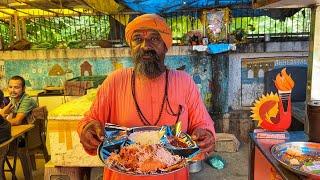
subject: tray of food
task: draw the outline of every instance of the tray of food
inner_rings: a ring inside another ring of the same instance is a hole
[[[149,175],[158,175],[172,173],[177,171],[187,166],[191,159],[193,157],[200,153],[200,149],[188,134],[179,131],[176,125],[174,126],[161,126],[163,127],[149,126],[128,128],[110,124],[107,124],[105,128],[105,139],[98,149],[98,154],[101,160],[110,170],[122,173],[140,176]]]
[[[320,145],[319,143],[307,142],[285,142],[287,143],[278,144],[274,145],[271,149],[271,153],[276,160],[286,168],[295,173],[306,176],[309,178],[318,179],[320,178]]]

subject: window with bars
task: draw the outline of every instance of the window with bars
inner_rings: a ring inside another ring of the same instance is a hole
[[[126,24],[135,17],[139,15],[138,13],[130,13],[126,14],[106,15],[61,16],[59,17],[29,17],[25,18],[25,33],[24,38],[31,42],[34,48],[58,48],[56,47],[83,48],[91,45],[95,46],[107,41],[113,44],[121,44],[125,45],[124,29]],[[228,29],[228,33],[240,30],[246,33],[248,41],[260,41],[267,34],[275,41],[290,40],[308,38],[310,30],[311,9],[305,8],[299,11],[292,16],[281,20],[277,20],[273,19],[268,16],[256,16],[256,10],[247,9],[247,17],[233,17]],[[172,30],[174,42],[178,45],[183,43],[186,34],[191,30],[199,30],[205,34],[205,27],[200,20],[201,11],[195,10],[177,12],[163,15]],[[13,18],[0,20],[0,36],[5,46],[7,46],[15,40],[15,30],[13,25]],[[241,9],[245,11],[246,9]]]

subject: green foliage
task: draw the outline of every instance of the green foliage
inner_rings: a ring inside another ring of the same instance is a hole
[[[31,18],[26,20],[27,39],[33,44],[33,48],[82,48],[88,45],[95,45],[94,42],[101,40],[107,40],[110,29],[109,16],[80,16],[78,17],[51,17]],[[293,16],[282,21],[276,20],[266,16],[254,17],[245,17],[233,18],[229,30],[231,33],[241,30],[247,35],[280,34],[308,33],[310,29],[311,10],[306,8],[301,10]],[[185,41],[187,32],[193,30],[200,30],[200,32],[204,32],[204,27],[200,20],[196,15],[192,16],[187,15],[185,16],[176,16],[171,18],[167,18],[167,22],[171,27],[173,34],[173,39]],[[4,44],[8,45],[11,41],[9,34],[9,30],[8,23],[0,22],[0,31]]]
[[[9,44],[10,42],[9,30],[9,26],[5,23],[0,21],[0,39],[1,37],[5,45]]]
[[[232,32],[238,29],[243,29],[249,34],[247,35],[254,34],[272,34],[287,33],[285,34],[294,33],[308,33],[310,30],[310,28],[311,10],[306,8],[301,10],[291,17],[285,19],[285,21],[275,20],[267,16],[253,17],[243,17],[233,18],[231,23],[230,30]]]
[[[202,24],[198,18],[191,16],[176,16],[178,17],[167,18],[167,22],[171,27],[172,33],[173,35],[173,39],[183,39],[187,32],[188,32],[192,30],[198,30],[202,31],[204,28]]]
[[[56,47],[63,48],[69,45],[73,48],[81,48],[85,46],[81,41],[84,40],[87,42],[91,41],[95,41],[108,38],[110,27],[108,17],[102,16],[82,16],[78,17],[65,17],[43,18],[38,18],[30,19],[27,23],[27,28],[28,40],[38,45],[37,48],[52,48]]]

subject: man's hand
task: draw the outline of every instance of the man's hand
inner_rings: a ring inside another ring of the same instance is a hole
[[[11,113],[14,108],[14,106],[10,101],[9,104],[4,107],[2,108],[4,109],[0,109],[0,115],[5,118]]]
[[[197,144],[200,148],[202,153],[208,154],[212,152],[214,150],[215,144],[215,140],[213,134],[209,131],[205,129],[199,128],[198,128],[194,130],[191,137]]]
[[[99,121],[94,120],[90,122],[83,128],[83,130],[80,136],[80,141],[82,144],[85,150],[90,151],[96,151],[98,146],[102,142],[104,137],[103,130],[103,129]]]
[[[2,109],[4,114],[8,114],[11,113],[14,108],[14,106],[10,101],[8,105],[7,105]]]

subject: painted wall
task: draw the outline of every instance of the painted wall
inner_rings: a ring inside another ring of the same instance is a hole
[[[227,103],[228,93],[228,87],[229,81],[228,83],[229,75],[229,54],[225,53],[223,54],[215,55],[213,56],[212,65],[212,71],[213,76],[211,85],[213,97],[212,98],[213,104],[212,102],[213,108],[212,106],[211,112],[213,113],[214,117],[218,117],[222,115],[226,112],[228,111]]]
[[[263,76],[266,69],[270,70],[276,68],[280,68],[288,66],[300,66],[307,67],[308,46],[306,46],[307,42],[305,43],[300,43],[298,46],[297,43],[274,43],[270,44],[271,47],[267,47],[265,52],[234,53],[229,55],[229,59],[228,100],[228,106],[229,110],[244,110],[249,109],[254,99],[261,96],[263,92],[264,88],[263,81]],[[252,71],[252,65],[259,67],[258,70]],[[262,48],[252,48],[257,51]],[[259,76],[259,69],[263,69],[261,70]],[[287,50],[285,52],[282,50]]]
[[[47,86],[62,86],[66,80],[79,76],[106,75],[118,68],[132,67],[133,65],[130,55],[129,48],[113,48],[109,49],[67,49],[45,50],[21,51],[8,51],[0,52],[0,75],[1,79],[0,84],[0,88],[4,89],[7,85],[8,78],[15,75],[20,75],[28,81],[29,87],[27,88],[38,89],[42,89]],[[168,53],[165,62],[170,69],[183,69],[191,75],[198,86],[207,107],[211,108],[211,90],[209,86],[212,78],[212,66],[210,56],[204,55],[200,56],[196,53],[191,53],[187,47],[172,47]]]
[[[288,65],[306,66],[308,51],[308,41],[303,42],[289,42],[250,44],[239,46],[237,52],[234,52],[209,56],[205,53],[195,53],[190,51],[189,47],[180,47],[176,46],[170,49],[167,54],[166,61],[167,66],[172,69],[183,69],[191,75],[198,86],[201,92],[202,97],[209,111],[224,114],[233,110],[244,110],[248,109],[253,100],[260,96],[263,92],[263,73],[261,72],[259,77],[259,71],[253,72],[253,77],[250,76],[250,65],[263,66],[265,70],[267,65],[271,65],[271,68],[279,68]],[[7,79],[14,75],[21,75],[27,79],[33,89],[41,89],[46,86],[58,86],[62,85],[64,81],[73,77],[77,77],[81,75],[81,66],[83,75],[102,75],[108,74],[114,70],[120,68],[133,66],[130,56],[129,48],[111,48],[109,49],[67,49],[45,50],[21,51],[11,51],[0,52],[0,86],[2,89],[6,87]],[[51,71],[61,75],[49,75]],[[287,61],[284,57],[290,57],[292,60]],[[267,58],[278,57],[275,59],[269,59]],[[295,61],[291,58],[297,58]]]

